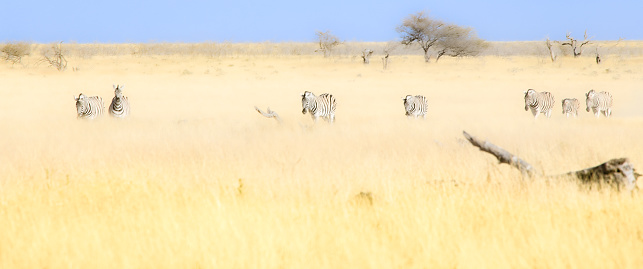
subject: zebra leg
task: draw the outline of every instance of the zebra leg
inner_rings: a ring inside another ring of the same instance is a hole
[[[611,110],[609,107],[606,111],[605,109],[605,116],[609,118],[611,115]]]
[[[552,110],[548,110],[545,114],[547,118],[550,118]]]
[[[334,114],[330,114],[329,120],[330,118],[330,123],[334,123],[335,119],[335,115]]]

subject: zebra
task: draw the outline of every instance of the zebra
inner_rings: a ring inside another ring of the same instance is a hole
[[[76,102],[77,114],[77,119],[88,119],[92,120],[102,115],[105,109],[103,101],[101,97],[97,96],[93,96],[89,97],[82,93],[81,92],[77,98],[74,96]]]
[[[608,117],[611,115],[611,110],[613,99],[612,95],[608,92],[604,91],[597,93],[592,89],[586,95],[586,111],[589,112],[591,107],[593,111],[594,115],[598,118],[601,112],[602,111],[605,116]]]
[[[113,85],[115,95],[113,98],[111,103],[109,107],[109,112],[112,117],[119,118],[126,118],[130,113],[130,104],[128,98],[122,94],[122,89],[125,85]]]
[[[419,115],[426,119],[426,114],[428,109],[427,98],[421,95],[411,96],[413,95],[407,95],[403,100],[407,118],[413,117],[417,118]]]
[[[317,122],[318,118],[321,117],[325,120],[333,123],[335,119],[336,99],[330,94],[326,93],[316,96],[311,92],[306,91],[301,95],[302,99],[302,114],[310,113],[314,121]]]
[[[576,117],[578,116],[578,112],[580,104],[577,98],[567,98],[562,100],[562,113],[566,115],[567,118],[569,118],[570,114]]]
[[[535,120],[538,117],[539,113],[543,113],[549,118],[551,114],[553,107],[555,103],[554,96],[549,92],[538,92],[533,89],[530,89],[525,92],[524,101],[525,99],[525,111],[528,111],[530,108]]]

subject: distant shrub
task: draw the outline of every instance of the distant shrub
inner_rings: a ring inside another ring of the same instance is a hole
[[[67,61],[64,55],[62,46],[62,42],[57,43],[51,43],[51,50],[46,50],[43,54],[43,58],[39,62],[47,62],[51,66],[55,68],[59,71],[64,71],[67,65]]]
[[[12,62],[13,64],[21,62],[23,56],[29,55],[31,51],[31,44],[24,42],[11,42],[13,43],[8,43],[4,45],[0,50],[3,54],[3,60]]]

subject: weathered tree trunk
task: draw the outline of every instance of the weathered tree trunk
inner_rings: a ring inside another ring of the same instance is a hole
[[[382,56],[383,68],[385,70],[387,69],[388,63],[389,54],[386,54],[383,58]]]
[[[634,168],[627,158],[620,158],[610,160],[597,166],[578,171],[570,172],[561,175],[547,176],[543,176],[550,178],[568,177],[577,178],[580,182],[590,184],[603,184],[616,186],[619,191],[623,187],[628,191],[632,191],[637,189],[636,181],[640,174],[636,173]],[[520,170],[523,175],[530,176],[538,175],[530,164],[505,150],[487,141],[483,141],[476,138],[463,131],[463,134],[471,144],[484,151],[493,155],[502,163],[506,163]]]
[[[594,184],[601,184],[614,185],[619,189],[624,186],[627,191],[631,191],[637,188],[636,181],[639,174],[636,173],[633,166],[627,158],[616,158],[618,159],[613,159],[594,167],[581,170],[580,171],[570,172],[562,175],[575,177],[585,183]]]
[[[271,110],[269,109],[271,108],[267,108],[267,110],[265,113],[255,106],[256,111],[265,117],[270,118],[274,118],[278,123],[282,123],[282,120],[277,113]]]
[[[555,62],[556,58],[556,56],[552,48],[552,46],[551,42],[548,37],[546,40],[546,45],[548,49],[550,56],[552,62]]]
[[[426,63],[429,63],[430,61],[430,55],[428,51],[428,47],[427,49],[424,49],[424,58]]]
[[[373,51],[369,49],[365,49],[362,53],[363,63],[366,64],[370,64],[370,57],[372,56],[373,52]]]

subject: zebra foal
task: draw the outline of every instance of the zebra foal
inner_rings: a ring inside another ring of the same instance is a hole
[[[123,85],[113,85],[114,91],[115,96],[113,98],[111,103],[109,107],[109,112],[112,117],[117,118],[126,118],[130,113],[130,105],[129,101],[127,97],[123,95],[122,91]]]
[[[76,103],[77,115],[77,119],[87,119],[92,120],[102,115],[105,109],[103,101],[101,97],[97,96],[93,96],[89,97],[80,92],[79,97],[74,97]]]
[[[597,119],[600,116],[601,110],[606,117],[610,117],[611,113],[611,110],[613,99],[612,95],[608,92],[603,91],[597,93],[592,88],[586,95],[586,111],[589,112],[591,108]]]
[[[574,98],[567,98],[562,100],[562,113],[566,115],[567,119],[571,114],[575,117],[579,116],[578,115],[578,111],[580,106],[578,99]]]
[[[427,111],[428,109],[428,105],[426,97],[419,95],[413,96],[408,94],[404,99],[405,114],[408,118],[412,117],[416,118],[419,116],[426,118]]]
[[[301,95],[302,99],[302,114],[310,113],[311,117],[313,118],[314,122],[317,122],[318,118],[321,117],[325,120],[333,123],[335,119],[336,99],[330,94],[326,93],[316,96],[311,92],[306,91]]]
[[[554,96],[549,92],[538,92],[532,89],[530,89],[523,93],[525,94],[524,98],[525,102],[525,111],[528,111],[530,108],[535,120],[541,112],[549,118],[555,103]]]

